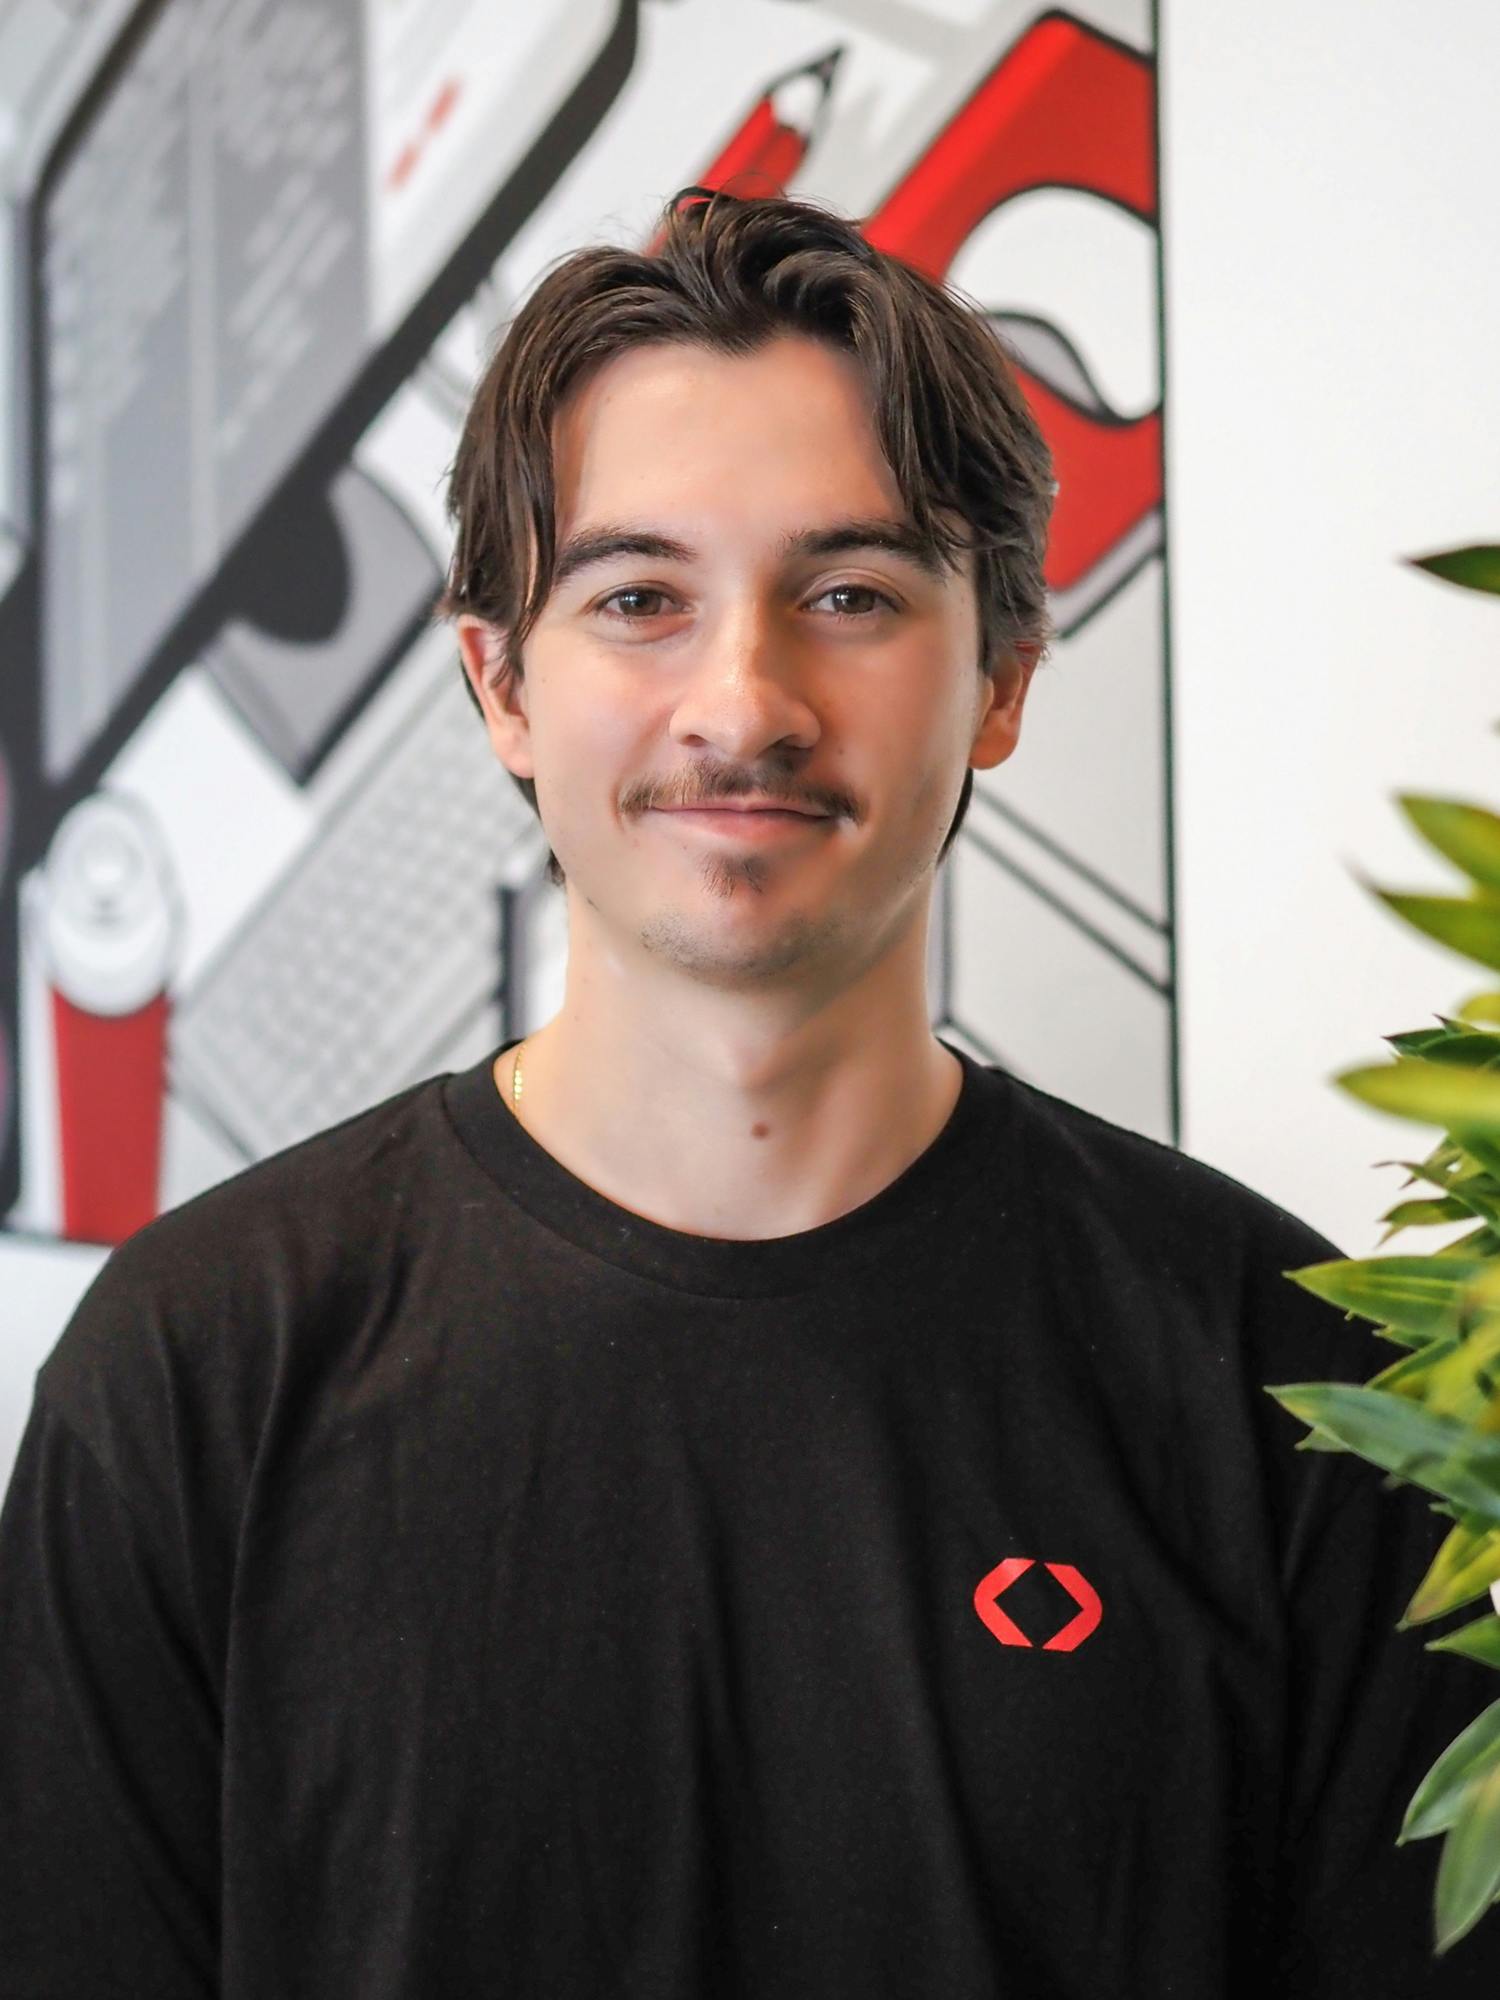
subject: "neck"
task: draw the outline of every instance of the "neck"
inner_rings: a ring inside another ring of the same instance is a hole
[[[588,1007],[571,993],[554,1019],[496,1062],[495,1083],[529,1133],[575,1175],[619,1205],[670,1228],[711,1237],[762,1239],[814,1228],[873,1198],[931,1144],[953,1111],[962,1079],[961,1065],[933,1034],[921,986],[891,978],[867,982],[818,1012],[776,1021],[765,1009],[629,1003],[617,985],[607,1008]],[[517,1056],[523,1063],[520,1100],[512,1097]]]

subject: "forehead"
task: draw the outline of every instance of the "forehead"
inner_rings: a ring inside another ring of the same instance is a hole
[[[752,520],[811,511],[901,513],[903,499],[878,442],[862,370],[852,357],[819,340],[781,335],[749,355],[726,355],[678,342],[639,346],[611,358],[563,403],[554,425],[554,468],[559,526],[563,535],[581,519],[684,508],[700,515],[704,507]]]

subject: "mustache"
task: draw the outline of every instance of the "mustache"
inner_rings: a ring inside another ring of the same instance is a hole
[[[700,807],[711,807],[740,798],[752,798],[789,810],[832,817],[854,817],[853,804],[845,795],[824,790],[788,787],[785,780],[760,780],[741,774],[702,775],[693,773],[665,786],[643,784],[627,795],[624,805],[626,811]]]

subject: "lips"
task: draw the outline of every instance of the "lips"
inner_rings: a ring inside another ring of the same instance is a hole
[[[703,807],[666,808],[651,816],[674,821],[674,833],[685,839],[703,839],[743,847],[767,847],[779,843],[795,844],[802,835],[830,826],[831,816],[778,807],[740,807],[719,805]]]
[[[791,805],[772,805],[746,807],[724,802],[701,802],[691,806],[658,808],[666,811],[730,812],[749,816],[759,814],[770,813],[808,818],[821,818],[827,815]]]

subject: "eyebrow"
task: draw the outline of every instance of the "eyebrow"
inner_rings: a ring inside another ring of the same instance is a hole
[[[779,559],[836,555],[876,549],[902,558],[937,582],[948,574],[937,548],[908,521],[883,517],[847,518],[821,526],[790,531],[779,540],[776,552]],[[699,557],[697,551],[679,540],[649,528],[608,524],[576,531],[559,547],[554,564],[552,586],[555,591],[584,570],[625,554],[692,565]]]

